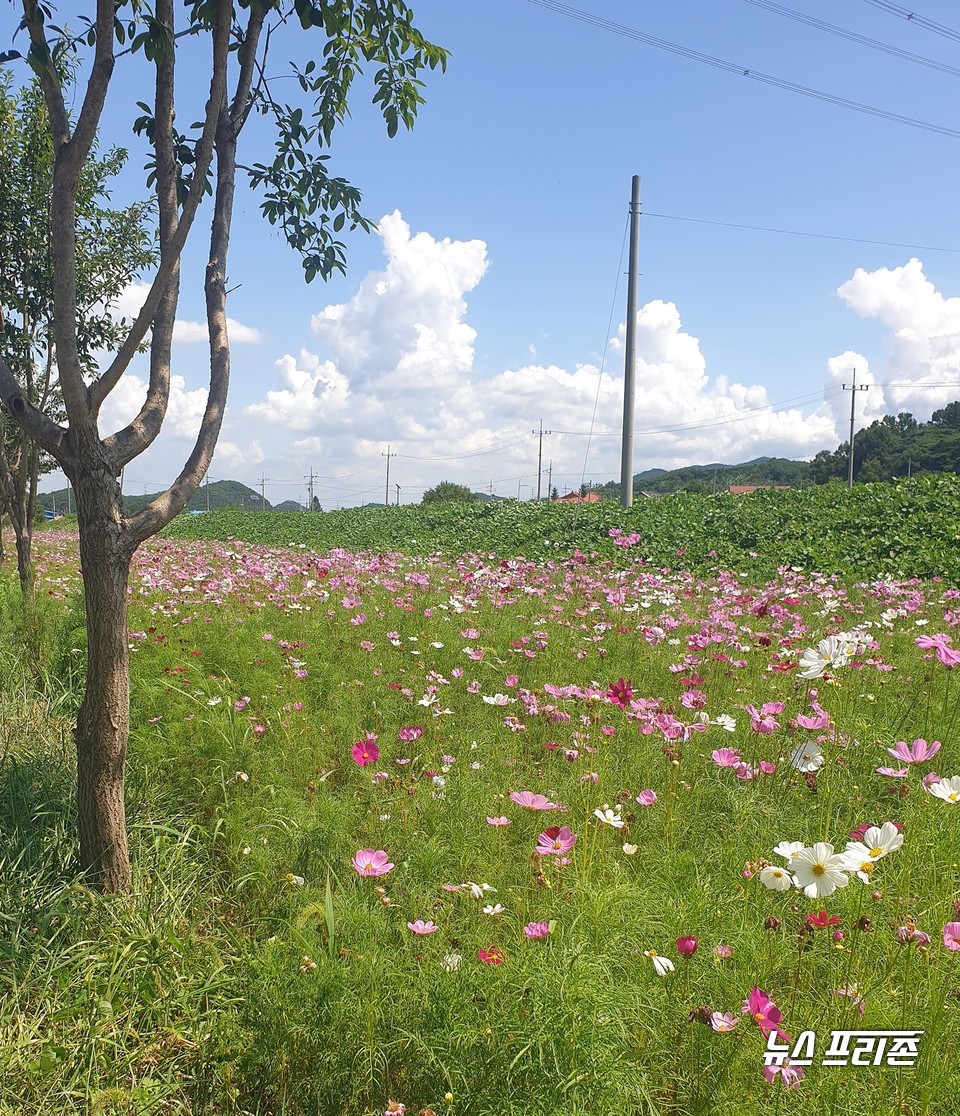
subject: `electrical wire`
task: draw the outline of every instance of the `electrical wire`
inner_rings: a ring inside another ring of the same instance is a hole
[[[909,21],[914,25],[922,27],[944,37],[960,42],[960,32],[922,16],[915,12],[887,0],[866,0],[866,2],[880,9]]]
[[[635,40],[664,51],[790,92],[862,113],[955,139],[960,139],[960,131],[879,108],[792,82],[706,54],[611,21],[554,0],[527,0],[532,4],[618,35]]]
[[[960,76],[960,68],[893,46],[827,22],[815,18],[806,14],[773,2],[773,0],[746,0],[746,2],[806,25],[905,60],[955,76]]]
[[[891,247],[922,251],[931,251],[955,254],[960,254],[960,248],[953,248],[869,239],[762,226],[755,226],[741,223],[721,221],[660,213],[644,212],[645,217],[701,224],[782,235],[786,235],[886,247]]]

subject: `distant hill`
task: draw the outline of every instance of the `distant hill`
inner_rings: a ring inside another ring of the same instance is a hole
[[[223,480],[200,486],[187,505],[187,511],[203,511],[234,507],[255,511],[263,510],[270,511],[276,510],[269,501],[262,501],[259,493],[240,482],[229,480]],[[65,488],[51,492],[38,494],[38,501],[45,511],[51,510],[59,514],[76,511],[75,496]],[[143,494],[125,493],[124,498],[124,511],[131,512],[138,510],[147,504],[160,493],[155,492]]]
[[[715,463],[691,466],[671,470],[649,469],[634,475],[634,491],[662,495],[684,490],[704,492],[722,492],[734,485],[773,485],[798,487],[812,483],[813,479],[809,462],[773,457],[760,457],[738,464]],[[595,488],[598,493],[609,498],[617,498],[619,494],[619,482],[611,481]]]

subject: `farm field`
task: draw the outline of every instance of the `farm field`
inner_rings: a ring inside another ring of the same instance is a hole
[[[248,1113],[302,1116],[754,1114],[953,1115],[960,1058],[960,690],[957,480],[863,489],[767,494],[744,501],[674,498],[633,509],[508,506],[347,512],[318,516],[196,515],[137,553],[131,580],[132,730],[127,794],[136,887],[131,899],[95,896],[72,873],[71,725],[82,679],[84,639],[74,536],[51,530],[38,536],[38,609],[26,619],[11,579],[0,586],[0,1113]],[[898,1048],[842,1032],[923,1032]],[[769,1033],[791,1060],[764,1067]]]

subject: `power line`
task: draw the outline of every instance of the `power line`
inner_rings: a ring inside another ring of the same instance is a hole
[[[649,35],[554,0],[528,0],[528,2],[610,32],[715,68],[790,92],[873,116],[960,140],[960,131],[889,111],[792,82]]]
[[[920,251],[930,251],[960,254],[960,249],[943,247],[877,240],[771,227],[760,226],[675,215],[645,212],[644,218],[655,218],[725,227],[743,230],[821,239],[886,247],[894,247]]]
[[[833,34],[858,44],[872,48],[913,63],[931,68],[955,76],[960,76],[960,68],[893,46],[827,22],[815,18],[806,14],[773,2],[773,0],[746,0],[746,2],[820,30]]]
[[[916,26],[922,27],[944,37],[960,42],[960,32],[922,16],[888,0],[867,0],[865,1],[880,9],[909,21]]]

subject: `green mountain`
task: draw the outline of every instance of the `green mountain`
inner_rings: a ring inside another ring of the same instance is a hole
[[[253,511],[276,511],[270,501],[261,501],[260,493],[237,481],[224,480],[201,485],[186,506],[189,513],[232,507],[238,507]],[[38,501],[43,510],[63,514],[76,511],[75,495],[66,489],[60,489],[56,491],[38,494]],[[142,494],[124,493],[124,511],[129,512],[136,511],[147,504],[160,493],[155,492]]]

